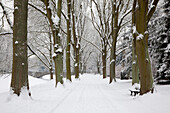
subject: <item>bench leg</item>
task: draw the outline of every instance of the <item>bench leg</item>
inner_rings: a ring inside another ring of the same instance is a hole
[[[131,96],[133,92],[131,90]]]
[[[136,92],[134,92],[134,96],[136,96]]]

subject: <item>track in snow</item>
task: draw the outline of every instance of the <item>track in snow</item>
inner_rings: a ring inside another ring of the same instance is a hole
[[[75,81],[77,82],[74,86],[70,88],[71,91],[63,96],[60,102],[56,104],[52,110],[48,113],[57,113],[55,112],[62,113],[100,113],[117,113],[117,111],[113,104],[108,98],[106,94],[104,94],[105,91],[104,86],[106,85],[100,77],[95,77],[98,75],[83,75],[87,77],[82,77],[80,81]]]

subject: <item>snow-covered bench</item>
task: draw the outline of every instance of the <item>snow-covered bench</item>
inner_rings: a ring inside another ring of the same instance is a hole
[[[131,95],[135,94],[133,95],[135,96],[140,93],[140,85],[136,83],[130,88],[129,89],[130,93],[131,91]]]
[[[132,96],[134,93],[134,97],[135,96],[140,93],[140,90],[133,89],[129,89],[129,90],[131,93]]]

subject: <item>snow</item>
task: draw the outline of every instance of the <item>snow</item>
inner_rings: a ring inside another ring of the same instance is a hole
[[[14,9],[17,10],[18,10],[18,7],[16,5]]]
[[[144,33],[145,35],[148,34],[148,31],[145,31]]]
[[[17,52],[16,54],[15,52],[15,56],[18,56]]]
[[[52,57],[54,58],[58,55],[56,53],[53,53]]]
[[[128,89],[135,90],[140,90],[140,84],[135,83],[131,88]]]
[[[53,24],[54,22],[57,26],[59,21],[60,20],[58,16],[57,15],[54,17],[52,15]]]
[[[142,40],[144,36],[141,34],[140,34],[135,38],[138,40]]]
[[[136,61],[132,61],[134,62],[131,64],[135,65],[136,63]]]
[[[59,48],[54,52],[57,53],[62,53],[62,48],[61,47]]]
[[[62,36],[61,33],[58,33],[58,36],[61,37]]]
[[[170,44],[168,44],[167,49],[170,49]]]
[[[15,41],[16,46],[18,43],[18,41]]]
[[[77,67],[78,65],[76,62],[74,66]]]
[[[55,44],[54,47],[57,48],[58,48],[58,44]]]
[[[54,81],[32,78],[34,77],[29,77],[31,95],[31,98],[23,96],[23,93],[19,98],[15,95],[11,95],[9,91],[10,79],[10,75],[8,76],[6,75],[0,78],[0,107],[1,105],[0,113],[57,113],[115,113],[170,113],[169,104],[170,106],[170,86],[166,85],[163,86],[155,85],[156,89],[155,93],[153,94],[148,93],[148,94],[142,96],[136,95],[138,96],[130,96],[129,88],[131,87],[131,80],[119,80],[118,78],[116,83],[109,84],[109,78],[103,80],[101,75],[97,75],[89,74],[85,74],[80,76],[80,80],[76,80],[72,75],[72,83],[64,79],[64,86],[59,83],[56,89]],[[23,92],[26,93],[28,92]]]
[[[110,63],[111,64],[115,62],[115,59],[112,59]]]
[[[133,34],[138,34],[137,29],[136,31],[136,26],[134,26],[132,28],[133,30]]]

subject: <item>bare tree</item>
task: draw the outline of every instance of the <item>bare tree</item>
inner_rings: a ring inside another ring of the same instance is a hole
[[[103,74],[103,78],[106,78],[106,71],[107,55],[108,41],[111,36],[111,32],[112,32],[110,29],[110,23],[111,15],[112,13],[110,12],[111,6],[111,4],[109,0],[102,0],[98,1],[94,0],[91,0],[90,6],[91,10],[91,21],[93,25],[93,26],[98,33],[101,39],[100,38],[102,46],[101,52],[102,54],[102,61],[103,67],[102,65]],[[95,13],[94,12],[94,11],[98,13],[97,14]],[[94,8],[95,5],[95,10]]]
[[[133,24],[134,25],[133,28],[134,28],[133,32],[136,33],[136,48],[137,60],[139,68],[140,74],[140,87],[141,85],[140,94],[142,95],[150,91],[153,91],[153,81],[151,68],[151,64],[148,51],[148,23],[150,20],[155,10],[159,0],[152,0],[152,2],[149,10],[149,0],[134,0],[135,20]],[[139,7],[136,7],[137,6]]]
[[[121,28],[128,22],[130,21],[126,21],[124,22],[125,17],[131,12],[131,9],[129,9],[130,0],[123,0],[115,1],[117,0],[112,0],[112,20],[111,25],[112,33],[112,37],[110,56],[110,82],[111,84],[114,78],[114,81],[116,81],[115,77],[116,77],[115,73],[115,69],[116,53],[116,45],[118,36]]]
[[[72,3],[72,25],[73,39],[72,43],[74,55],[74,60],[73,58],[74,64],[74,66],[75,78],[79,78],[79,71],[80,57],[81,41],[82,37],[83,37],[85,25],[86,19],[85,15],[84,17],[85,14],[83,14],[87,11],[85,11],[86,9],[85,3],[83,1],[79,1],[73,0]]]
[[[55,67],[56,83],[56,87],[59,81],[62,85],[63,83],[62,76],[61,76],[63,73],[63,51],[61,45],[60,31],[61,17],[62,1],[63,0],[58,0],[58,1],[56,4],[54,1],[48,0],[41,0],[45,6],[46,13],[43,12],[43,11],[32,4],[28,4],[31,6],[42,13],[44,15],[47,17],[49,22],[50,26],[53,36],[54,46],[53,45],[54,49],[54,53],[53,56]],[[49,7],[52,6],[54,7]]]

